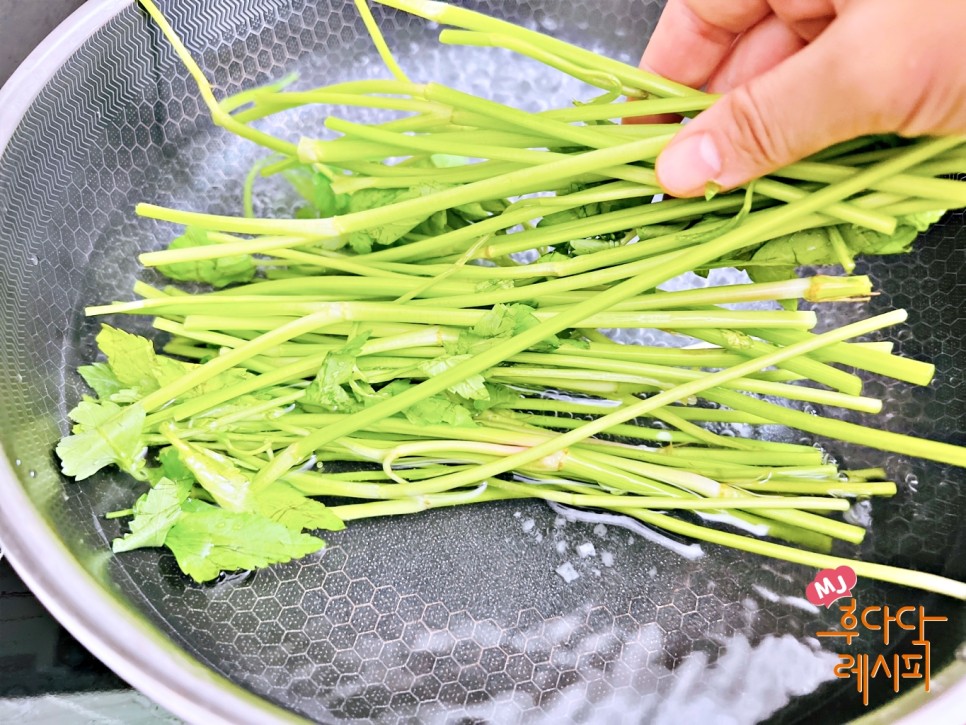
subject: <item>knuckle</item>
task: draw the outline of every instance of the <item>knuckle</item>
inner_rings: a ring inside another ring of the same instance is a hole
[[[732,152],[758,165],[773,167],[777,165],[787,156],[788,144],[780,125],[769,120],[769,109],[754,84],[746,84],[735,89],[729,96],[734,126],[734,132],[731,138],[733,146]]]

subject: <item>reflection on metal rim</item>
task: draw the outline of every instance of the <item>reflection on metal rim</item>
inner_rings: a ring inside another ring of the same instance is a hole
[[[258,723],[302,721],[292,714],[244,690],[192,658],[100,584],[75,559],[31,503],[4,451],[0,451],[0,532],[2,549],[18,573],[43,604],[81,643],[119,675],[163,707],[191,723]],[[0,90],[0,157],[31,103],[64,62],[101,27],[133,4],[132,0],[90,0],[59,26],[30,55]]]

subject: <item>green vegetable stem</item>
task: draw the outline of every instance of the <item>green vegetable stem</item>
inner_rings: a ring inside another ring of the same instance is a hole
[[[188,576],[201,583],[227,571],[281,564],[322,549],[318,531],[340,531],[346,521],[525,498],[630,517],[680,535],[819,568],[849,563],[860,575],[966,599],[966,585],[936,575],[830,555],[861,543],[866,529],[838,518],[856,500],[895,494],[897,487],[883,468],[843,469],[813,446],[773,440],[774,425],[966,468],[966,449],[872,427],[885,403],[862,393],[871,374],[927,386],[936,370],[927,362],[901,358],[876,333],[906,320],[901,309],[829,329],[822,322],[828,306],[850,309],[876,294],[870,278],[853,274],[857,256],[908,253],[918,235],[950,208],[966,206],[966,183],[942,175],[966,170],[961,138],[863,138],[831,148],[733,191],[709,189],[706,199],[664,199],[653,163],[678,126],[622,124],[627,117],[665,113],[699,115],[716,97],[564,42],[454,5],[426,0],[379,0],[383,4],[441,24],[444,45],[506,48],[583,82],[589,95],[566,107],[533,112],[411,77],[396,59],[363,0],[354,1],[392,78],[299,89],[294,76],[219,100],[199,67],[151,0],[139,0],[195,81],[215,124],[269,151],[245,176],[237,214],[137,205],[137,214],[181,226],[165,249],[146,248],[138,260],[173,282],[163,289],[138,281],[134,300],[93,303],[89,316],[147,315],[164,340],[161,354],[152,341],[105,324],[96,337],[103,359],[78,369],[91,391],[70,413],[71,431],[56,446],[64,474],[80,480],[112,466],[132,476],[140,490],[130,509],[107,514],[128,522],[113,544],[114,552],[165,546]],[[391,120],[373,125],[329,116],[327,141],[298,133],[281,140],[257,128],[260,120],[311,104],[392,111]],[[282,218],[259,217],[255,189],[263,177],[277,175],[289,185],[291,213]],[[745,271],[747,283],[693,284],[723,266]],[[841,267],[846,275],[797,275],[801,266]],[[827,408],[862,412],[864,424],[845,422]],[[736,534],[711,521],[729,521],[755,534]],[[686,512],[709,517],[699,525]]]

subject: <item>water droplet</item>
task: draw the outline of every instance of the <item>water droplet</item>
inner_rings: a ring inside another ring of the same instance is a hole
[[[18,383],[22,383],[24,381],[24,377],[23,374],[18,372],[17,374],[16,372],[16,379]]]
[[[817,411],[815,407],[809,403],[805,403],[801,411],[809,415],[817,415]]]
[[[28,471],[28,476],[31,478],[35,478],[37,474],[35,470],[32,469]]]
[[[17,457],[14,461],[14,465],[17,467],[21,466],[22,464],[22,460],[18,458]]]

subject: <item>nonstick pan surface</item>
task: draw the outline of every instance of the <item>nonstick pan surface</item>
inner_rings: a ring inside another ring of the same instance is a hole
[[[5,88],[0,102],[0,421],[5,462],[0,462],[0,536],[15,565],[47,604],[95,654],[166,707],[193,721],[261,722],[299,716],[326,722],[754,722],[843,721],[866,712],[852,686],[833,679],[836,645],[814,635],[836,626],[838,613],[808,606],[803,591],[814,570],[608,525],[568,521],[542,504],[509,502],[358,523],[328,538],[329,548],[305,560],[199,587],[188,582],[170,557],[155,550],[111,556],[108,543],[122,527],[102,514],[131,505],[131,483],[111,473],[78,484],[61,478],[51,452],[83,387],[72,370],[93,357],[94,324],[82,316],[84,304],[127,298],[139,274],[136,253],[164,246],[176,230],[133,216],[139,200],[224,214],[239,211],[242,178],[261,150],[212,126],[193,84],[153,25],[128,1],[94,0],[57,31]],[[966,339],[966,230],[962,214],[951,214],[919,241],[917,253],[862,265],[882,294],[860,308],[845,307],[838,322],[900,306],[910,310],[910,322],[893,338],[902,354],[937,363],[938,377],[928,389],[870,381],[868,394],[885,399],[884,427],[964,445]],[[299,70],[304,85],[384,75],[352,3],[315,0],[167,0],[161,6],[222,95]],[[870,534],[860,549],[840,553],[966,578],[963,471],[833,443],[828,452],[853,467],[885,465],[901,487],[897,496],[854,514],[869,517]],[[441,47],[425,22],[376,8],[377,18],[410,74],[533,108],[568,102],[580,89],[535,64],[493,50]],[[633,63],[660,12],[660,3],[636,0],[465,2]],[[963,606],[947,598],[861,580],[854,594],[863,603],[924,605],[929,614],[950,617],[931,632],[934,691],[962,688]],[[271,126],[280,136],[321,126],[322,116],[309,111]],[[281,190],[266,186],[259,200],[261,214],[286,213]],[[952,706],[952,691],[901,705],[905,708]],[[872,689],[870,711],[896,698],[887,682]],[[861,651],[876,654],[909,644],[894,638],[889,648],[870,640]],[[555,570],[568,561],[580,577],[568,584]],[[775,429],[768,435],[798,441],[801,434]],[[595,554],[582,559],[576,547],[592,542]],[[895,708],[882,713],[885,722],[899,719]]]

